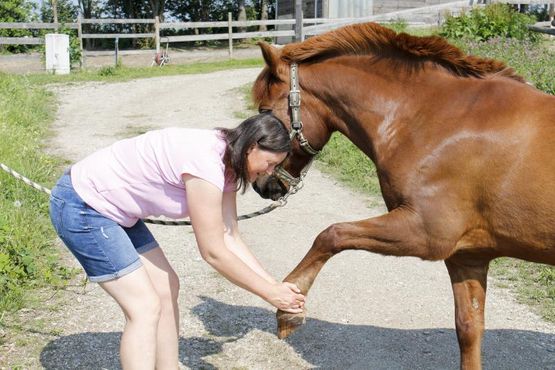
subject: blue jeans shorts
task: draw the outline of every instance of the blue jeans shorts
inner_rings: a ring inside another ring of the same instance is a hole
[[[142,220],[139,220],[134,226],[127,228],[102,215],[86,204],[73,188],[70,175],[67,170],[52,190],[50,201],[50,217],[57,234],[77,259],[85,271],[90,281],[95,282],[103,282],[115,279],[131,272],[143,265],[138,255],[160,246]]]

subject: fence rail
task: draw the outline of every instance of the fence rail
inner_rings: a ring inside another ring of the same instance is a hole
[[[0,29],[25,29],[29,30],[46,29],[56,30],[62,28],[79,29],[81,33],[80,37],[84,39],[129,38],[152,38],[156,37],[156,32],[142,33],[82,33],[82,27],[85,24],[94,24],[98,25],[115,24],[152,24],[156,26],[158,30],[173,30],[234,27],[235,28],[243,28],[257,26],[284,26],[288,25],[295,26],[296,19],[257,21],[225,21],[203,22],[160,22],[156,19],[89,19],[81,18],[75,23],[49,23],[29,22],[25,23],[9,22],[4,22],[0,23]],[[158,36],[171,42],[196,41],[233,38],[237,39],[255,37],[267,37],[294,36],[291,31],[277,30],[270,31],[248,32],[240,32],[209,34],[176,36],[162,36],[158,31]],[[16,44],[19,42],[25,44],[30,37],[1,37],[0,44]],[[319,19],[305,18],[302,23],[309,24],[315,24],[332,22],[345,19]],[[194,37],[186,38],[193,35]]]
[[[52,23],[30,22],[26,23],[18,22],[2,22],[0,25],[0,29],[58,29],[64,27],[75,29],[77,28],[77,23]]]
[[[535,24],[528,27],[530,30],[555,36],[555,26],[551,23],[553,22],[539,22]]]
[[[101,19],[92,19],[82,18],[80,19],[82,24],[153,24],[155,23],[155,19]]]
[[[229,13],[227,21],[203,22],[159,22],[159,18],[149,19],[90,19],[80,18],[74,23],[48,23],[30,22],[24,23],[8,22],[0,23],[0,29],[52,30],[56,31],[62,28],[77,29],[82,58],[81,65],[85,63],[83,45],[83,39],[115,39],[117,44],[117,39],[130,39],[149,38],[154,39],[156,46],[156,53],[160,52],[160,42],[164,43],[225,40],[229,40],[229,55],[232,56],[233,49],[232,40],[262,37],[295,37],[295,31],[279,29],[264,31],[245,32],[241,29],[254,26],[294,27],[297,19],[271,20],[233,21]],[[117,25],[140,24],[153,25],[153,32],[133,33],[83,33],[83,25]],[[0,37],[0,45],[35,45],[44,44],[44,37],[29,37]],[[215,28],[226,29],[219,33],[207,34],[164,36],[163,31],[169,30],[206,29],[204,28]],[[339,20],[306,18],[301,21],[308,25],[333,22]]]
[[[87,39],[114,39],[118,38],[122,39],[127,38],[131,39],[138,38],[153,38],[155,37],[155,33],[133,33],[117,34],[113,34],[108,33],[104,34],[82,34],[82,38]]]
[[[7,45],[37,45],[44,44],[44,38],[40,37],[0,37],[0,45],[4,44]]]

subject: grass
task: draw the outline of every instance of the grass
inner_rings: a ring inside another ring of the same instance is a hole
[[[42,308],[49,303],[37,297],[44,297],[41,292],[45,286],[50,291],[62,288],[74,274],[73,270],[66,267],[60,262],[62,256],[54,244],[55,236],[48,217],[48,195],[33,189],[0,170],[0,352],[0,369],[15,346],[28,344],[36,340],[34,322],[26,313],[27,321],[19,315],[23,308]],[[32,83],[26,77],[0,74],[0,160],[10,166],[38,182],[50,187],[59,173],[60,166],[64,164],[63,160],[49,156],[43,152],[43,143],[48,134],[48,124],[53,120],[56,108],[55,97],[43,88]],[[21,364],[19,368],[29,368]],[[17,368],[16,364],[10,368]]]
[[[0,176],[0,186],[2,190],[0,197],[0,316],[6,310],[14,310],[23,306],[26,289],[45,284],[59,285],[68,272],[56,262],[58,258],[52,245],[54,236],[47,213],[48,207],[48,196],[33,189],[3,172]],[[42,153],[42,143],[47,134],[47,124],[53,119],[56,106],[54,96],[43,89],[35,86],[25,77],[0,74],[0,137],[2,141],[0,148],[0,157],[6,164],[40,183],[52,185],[56,171],[62,161]]]
[[[555,323],[555,267],[541,264],[537,264],[509,258],[501,258],[493,261],[491,266],[497,285],[511,290],[516,293],[517,300],[534,308],[535,311],[546,320]]]

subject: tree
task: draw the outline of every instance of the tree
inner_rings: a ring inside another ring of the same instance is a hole
[[[260,3],[260,20],[262,21],[264,21],[268,20],[268,0],[261,0]],[[260,31],[267,31],[267,26],[265,25],[260,25],[259,30]]]
[[[163,21],[164,17],[163,17],[165,2],[165,0],[149,0],[151,9],[153,14],[153,16],[158,16],[160,19],[160,21]]]
[[[2,0],[0,3],[0,22],[25,22],[30,21],[32,17],[32,13],[36,6],[31,1],[25,0]]]
[[[40,10],[41,18],[42,22],[51,23],[55,22],[54,16],[53,5],[56,4],[57,10],[57,21],[60,23],[71,23],[75,21],[78,15],[79,11],[79,7],[73,4],[72,0],[58,0],[51,3],[48,1],[44,1]]]
[[[80,14],[81,14],[83,18],[92,18],[95,16],[98,9],[97,1],[95,0],[79,0],[78,5],[80,9]]]
[[[245,0],[239,0],[238,2],[239,6],[239,10],[237,19],[239,20],[237,21],[246,21],[247,19],[247,17],[245,5]],[[244,32],[246,31],[246,27],[239,27],[239,32]]]
[[[25,0],[2,0],[0,3],[0,22],[28,22],[33,20],[33,12],[35,9],[35,5],[31,1]],[[32,36],[32,34],[29,30],[17,29],[0,29],[0,36],[7,37],[15,37]],[[21,45],[8,45],[6,46],[0,46],[0,50],[3,49],[13,52],[23,52],[27,50],[29,46]]]
[[[189,21],[193,22],[202,21],[218,21],[227,20],[227,13],[237,14],[237,9],[236,1],[228,0],[214,0],[210,1],[204,0],[166,0],[166,10],[174,17],[182,21]]]

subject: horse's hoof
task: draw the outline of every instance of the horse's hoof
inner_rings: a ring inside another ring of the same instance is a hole
[[[305,323],[306,309],[302,313],[296,314],[289,313],[279,310],[277,311],[276,315],[278,323],[278,330],[277,334],[279,339],[282,339],[287,337],[295,331],[299,327]]]

